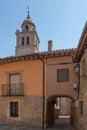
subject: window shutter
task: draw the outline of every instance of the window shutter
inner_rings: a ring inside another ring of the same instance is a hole
[[[57,69],[57,82],[68,82],[69,80],[69,69],[67,68],[63,69]]]

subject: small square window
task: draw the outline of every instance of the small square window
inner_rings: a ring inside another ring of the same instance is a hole
[[[63,68],[65,69],[57,69],[57,82],[69,82],[69,69],[67,68]]]
[[[18,117],[18,102],[10,102],[10,117]]]

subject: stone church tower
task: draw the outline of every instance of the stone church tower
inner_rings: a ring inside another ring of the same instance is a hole
[[[38,35],[36,31],[36,29],[35,25],[32,21],[29,15],[29,10],[28,13],[27,17],[24,21],[21,26],[22,27],[22,31],[20,32],[18,29],[16,32],[16,48],[15,55],[18,56],[30,54],[34,53],[39,51],[39,43],[40,43]]]

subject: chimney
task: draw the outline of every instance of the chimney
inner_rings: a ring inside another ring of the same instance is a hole
[[[52,45],[53,41],[51,40],[49,40],[48,43],[48,52],[51,52],[52,50]]]

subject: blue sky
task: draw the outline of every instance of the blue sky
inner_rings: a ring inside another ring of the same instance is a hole
[[[30,14],[31,18],[35,24],[36,26],[37,32],[39,36],[40,40],[40,51],[47,51],[47,46],[48,40],[53,40],[53,50],[65,49],[70,48],[76,48],[78,44],[79,39],[81,35],[84,25],[87,19],[87,0],[0,0],[0,57],[5,57],[15,55],[16,37],[15,33],[17,28],[18,29],[21,30],[21,26],[22,22],[26,19],[27,13],[27,6],[29,6],[30,10]]]

